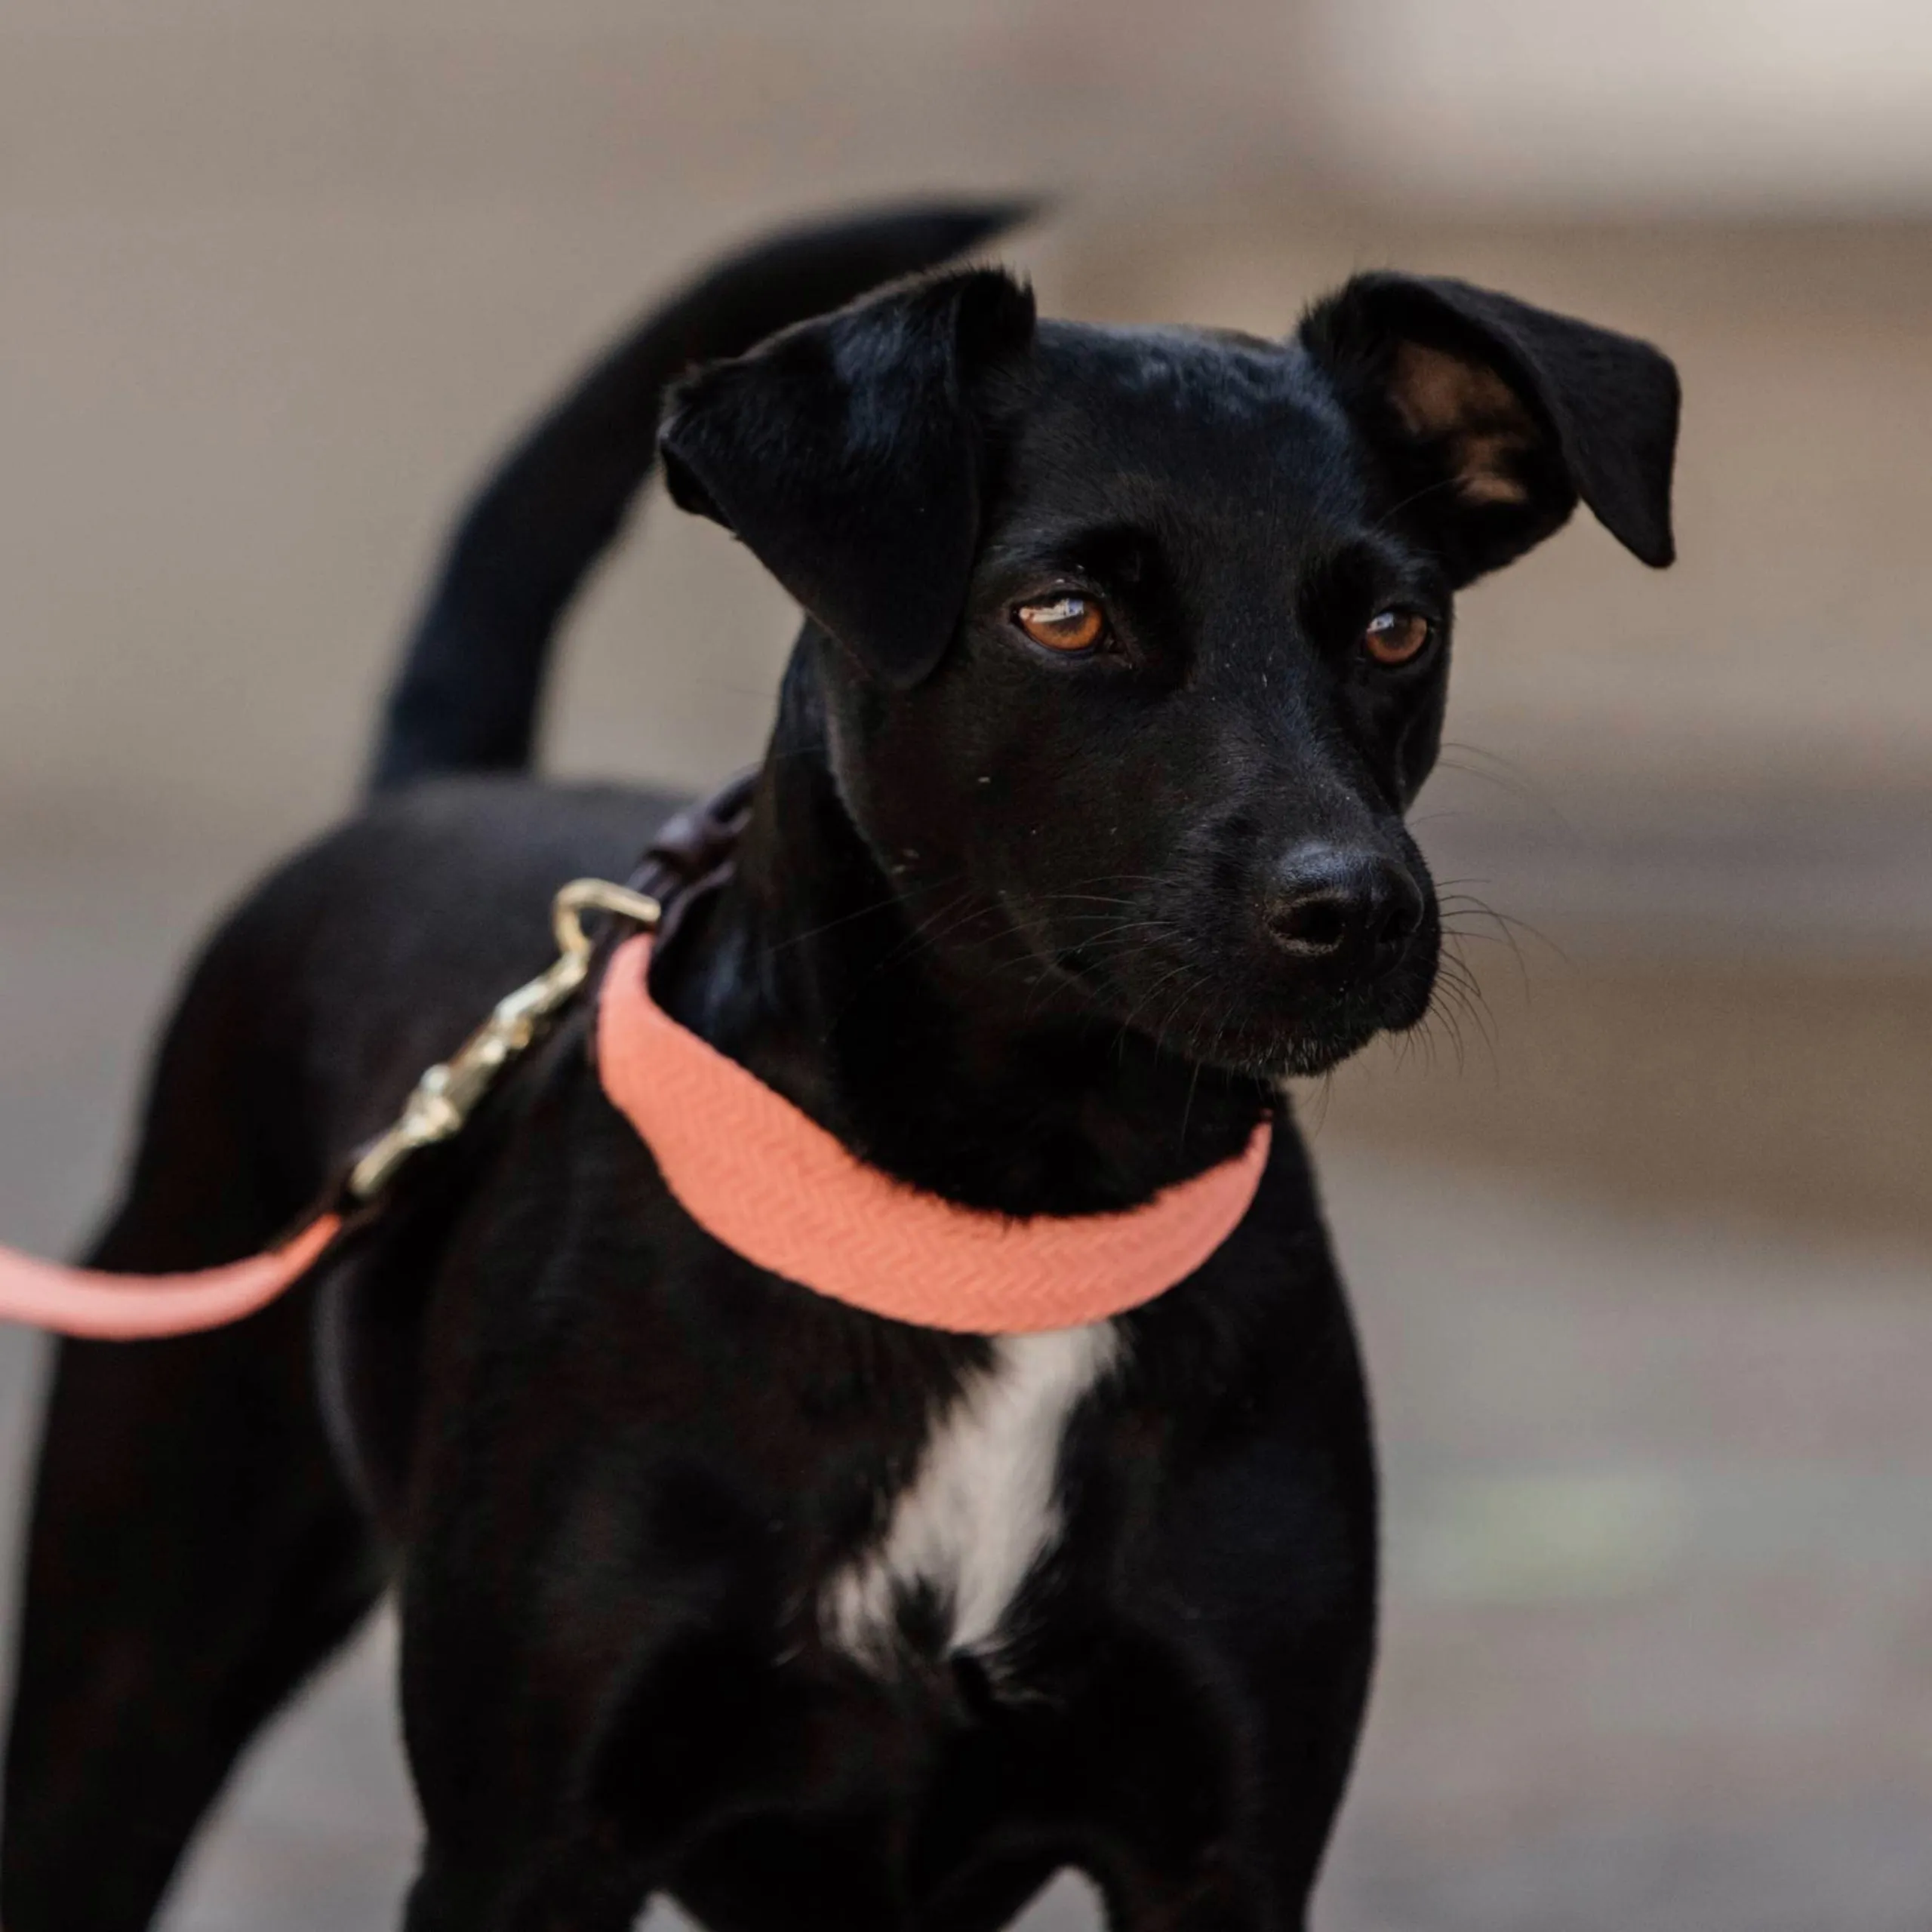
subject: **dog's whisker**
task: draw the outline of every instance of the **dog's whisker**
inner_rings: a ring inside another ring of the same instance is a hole
[[[1575,830],[1567,815],[1518,762],[1464,741],[1444,741],[1438,759],[1441,768],[1481,780],[1532,806],[1567,832]]]
[[[1564,949],[1540,929],[1520,918],[1500,912],[1473,894],[1457,893],[1442,903],[1454,909],[1443,921],[1444,931],[1463,940],[1480,938],[1508,945],[1515,964],[1521,989],[1526,1000],[1532,991],[1530,964],[1521,941],[1526,938],[1540,946],[1566,967],[1572,964]],[[1460,921],[1478,918],[1492,929],[1487,934],[1472,931]]]
[[[1501,1078],[1494,1021],[1480,983],[1464,961],[1452,950],[1446,951],[1440,964],[1437,992],[1438,1001],[1459,1041],[1459,1072],[1463,1070],[1460,1048],[1462,1020],[1466,1018],[1483,1039],[1494,1078]]]

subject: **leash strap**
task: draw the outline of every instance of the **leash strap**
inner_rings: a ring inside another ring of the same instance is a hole
[[[341,1214],[328,1211],[313,1219],[286,1245],[229,1265],[192,1272],[146,1276],[122,1275],[52,1263],[0,1247],[0,1319],[94,1340],[138,1340],[189,1334],[238,1321],[274,1300],[305,1275],[334,1247],[346,1225]]]
[[[659,832],[629,884],[582,878],[565,886],[552,906],[558,958],[546,971],[499,1002],[487,1020],[452,1056],[421,1076],[396,1122],[355,1158],[285,1243],[240,1261],[198,1271],[155,1275],[122,1274],[45,1260],[0,1245],[0,1318],[78,1338],[128,1342],[189,1334],[235,1323],[272,1303],[379,1217],[416,1154],[458,1136],[484,1099],[580,993],[598,962],[598,947],[583,928],[586,913],[608,914],[608,927],[655,930],[666,924],[692,891],[722,878],[748,813],[753,774],[743,774],[712,798],[678,815]]]

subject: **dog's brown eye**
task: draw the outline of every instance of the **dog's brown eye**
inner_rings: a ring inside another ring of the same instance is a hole
[[[1030,641],[1058,653],[1072,654],[1090,651],[1100,644],[1106,632],[1105,611],[1097,600],[1080,594],[1069,593],[1019,606],[1013,613],[1014,620]]]
[[[1402,666],[1417,660],[1432,642],[1435,627],[1428,618],[1414,612],[1392,610],[1382,611],[1372,619],[1362,636],[1362,647],[1376,663],[1389,667]]]

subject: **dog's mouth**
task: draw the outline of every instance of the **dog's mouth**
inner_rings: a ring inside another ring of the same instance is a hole
[[[1174,937],[1115,950],[1084,943],[1066,946],[1053,955],[1057,973],[1075,983],[1113,1024],[1153,1040],[1158,1048],[1209,1066],[1270,1081],[1324,1074],[1364,1048],[1380,1033],[1407,1032],[1426,1019],[1433,996],[1439,948],[1439,927],[1432,904],[1427,918],[1401,956],[1381,971],[1327,980],[1240,958],[1237,952]]]

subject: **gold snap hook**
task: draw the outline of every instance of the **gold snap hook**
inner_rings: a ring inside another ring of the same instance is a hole
[[[582,924],[584,913],[598,910],[653,929],[663,918],[660,903],[650,896],[606,881],[586,878],[566,884],[553,900],[552,924],[560,956],[545,972],[499,1001],[488,1020],[446,1061],[431,1067],[420,1078],[396,1121],[365,1150],[351,1171],[347,1186],[353,1198],[366,1202],[382,1192],[415,1152],[455,1137],[506,1069],[533,1044],[552,1017],[574,997],[587,978],[594,946]]]
[[[582,914],[589,910],[601,911],[629,920],[647,930],[655,928],[663,917],[663,908],[657,899],[631,888],[593,878],[582,878],[568,883],[557,894],[553,903],[552,924],[560,952],[568,956],[579,952],[588,955],[592,945],[582,926]]]

